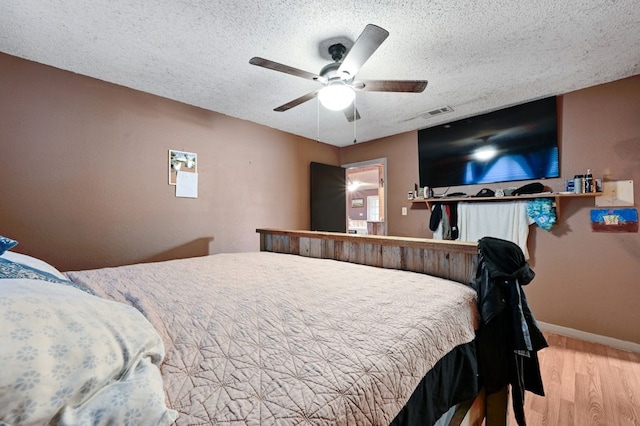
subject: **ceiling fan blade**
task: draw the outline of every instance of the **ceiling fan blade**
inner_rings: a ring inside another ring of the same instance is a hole
[[[349,79],[354,77],[362,66],[389,35],[389,32],[382,28],[372,24],[368,24],[358,38],[347,54],[343,59],[342,63],[338,70],[338,74],[347,73]]]
[[[327,80],[326,79],[316,74],[302,70],[266,59],[258,57],[252,57],[249,62],[250,64],[273,70],[307,79],[323,82]]]
[[[281,112],[285,111],[317,97],[319,90],[306,94],[285,104],[278,107],[274,109],[274,111]]]
[[[393,92],[410,92],[419,93],[424,91],[427,86],[428,82],[423,80],[364,80],[355,82],[351,85],[355,90],[362,91]]]
[[[359,120],[361,117],[357,109],[352,106],[349,106],[343,110],[346,118],[347,118],[348,122],[352,122],[356,120]]]

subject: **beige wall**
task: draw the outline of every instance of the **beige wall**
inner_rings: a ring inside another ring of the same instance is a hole
[[[416,131],[339,149],[258,125],[0,54],[0,233],[20,240],[19,251],[46,259],[64,271],[232,251],[258,250],[257,227],[309,229],[309,161],[343,164],[387,157],[388,230],[391,235],[428,237],[429,212],[422,206],[408,204],[406,194],[418,180]],[[591,233],[588,216],[594,200],[582,199],[563,203],[561,223],[550,233],[532,227],[530,246],[536,279],[525,289],[538,320],[593,333],[639,343],[640,267],[640,235]],[[640,77],[569,93],[562,98],[562,177],[593,169],[594,173],[613,179],[634,179],[636,200],[640,200]],[[196,200],[174,198],[174,187],[167,185],[167,149],[179,149],[199,153],[200,197]],[[562,179],[547,181],[555,189],[561,189]],[[401,206],[411,207],[407,216],[401,216]],[[481,188],[472,186],[463,190],[472,194]]]
[[[531,227],[529,246],[536,278],[525,290],[538,321],[632,342],[640,343],[640,237],[637,233],[592,233],[588,216],[594,205],[594,199],[575,199],[562,202],[560,222],[550,233],[536,227]],[[570,93],[561,98],[561,173],[564,179],[591,168],[596,176],[604,176],[611,180],[634,180],[636,206],[640,196],[640,76]],[[387,174],[389,195],[388,216],[388,228],[391,235],[428,237],[432,235],[428,228],[429,212],[421,205],[411,205],[406,199],[406,194],[418,180],[417,145],[416,131],[341,149],[341,160],[343,164],[374,158],[387,157]],[[459,190],[472,195],[484,186],[499,188],[498,184],[452,188],[451,192]],[[559,191],[563,189],[563,179],[551,179],[544,183]],[[401,206],[411,207],[407,216],[401,216]],[[517,187],[527,182],[517,182]]]
[[[20,240],[16,250],[43,258],[63,270],[91,268],[222,252],[259,250],[258,227],[309,229],[309,161],[339,165],[338,148],[147,94],[0,54],[0,228],[0,234]],[[168,185],[167,157],[169,148],[198,153],[199,199],[175,198],[175,187]]]

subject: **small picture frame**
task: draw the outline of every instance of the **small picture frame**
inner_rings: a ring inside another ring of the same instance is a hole
[[[354,208],[360,208],[364,207],[364,199],[362,198],[355,198],[351,200],[351,207]]]
[[[168,166],[169,176],[169,185],[176,185],[177,181],[177,172],[179,171],[191,173],[197,173],[197,154],[194,153],[176,150],[169,150]]]

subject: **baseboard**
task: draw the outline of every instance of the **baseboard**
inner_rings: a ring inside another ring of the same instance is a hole
[[[586,332],[574,329],[537,321],[538,324],[541,330],[574,338],[582,340],[601,344],[626,351],[640,353],[640,344],[604,336]]]

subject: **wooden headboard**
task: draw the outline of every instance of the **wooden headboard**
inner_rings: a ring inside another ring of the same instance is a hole
[[[458,242],[405,237],[379,236],[326,232],[268,229],[256,229],[260,236],[260,250],[279,253],[294,254],[309,257],[330,259],[379,267],[417,272],[448,279],[468,285],[471,277],[475,274],[477,264],[477,243]]]

